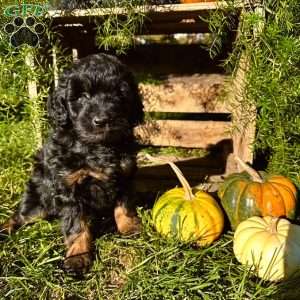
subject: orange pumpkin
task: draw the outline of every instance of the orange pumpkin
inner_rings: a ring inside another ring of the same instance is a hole
[[[219,189],[218,194],[221,200],[223,207],[226,212],[232,227],[235,229],[240,222],[247,219],[252,216],[262,216],[285,217],[294,220],[297,200],[297,190],[291,180],[283,176],[270,174],[262,172],[258,173],[237,158],[238,162],[242,165],[246,172],[233,174],[227,177]]]

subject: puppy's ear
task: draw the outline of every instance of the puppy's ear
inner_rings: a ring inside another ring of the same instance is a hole
[[[62,80],[57,88],[48,98],[47,105],[48,117],[53,126],[58,127],[63,127],[67,125],[69,121],[68,112],[66,103],[67,99],[67,95],[68,83],[63,80]]]
[[[128,73],[127,76],[126,80],[121,84],[121,91],[123,95],[124,99],[126,99],[127,105],[129,112],[129,120],[132,126],[134,127],[142,123],[144,119],[144,113],[143,108],[144,108],[140,94],[138,88],[138,86],[134,78],[132,73]]]
[[[137,85],[136,86],[133,90],[132,101],[132,103],[130,115],[130,120],[133,126],[136,126],[142,123],[143,123],[144,117],[144,108],[141,97],[139,93]]]

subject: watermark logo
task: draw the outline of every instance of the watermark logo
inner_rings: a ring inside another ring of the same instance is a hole
[[[24,17],[29,15],[32,16],[39,17],[46,13],[47,9],[47,6],[43,5],[33,4],[22,4],[18,5],[13,5],[9,6],[4,9],[4,15],[8,17],[15,17],[19,16],[20,17]]]
[[[4,15],[7,17],[14,17],[11,21],[4,26],[4,31],[9,37],[10,42],[12,46],[17,48],[24,44],[34,47],[38,46],[40,42],[42,34],[45,32],[45,25],[36,19],[42,16],[46,13],[46,6],[35,4],[21,4],[19,5],[13,5],[9,6],[4,9]]]

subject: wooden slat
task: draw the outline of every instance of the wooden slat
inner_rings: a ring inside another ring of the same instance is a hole
[[[245,162],[252,163],[254,158],[253,151],[253,144],[255,140],[256,125],[257,109],[255,103],[246,99],[246,91],[245,93],[247,78],[247,73],[250,68],[250,58],[244,50],[241,54],[240,58],[232,85],[230,94],[233,108],[233,122],[234,130],[232,136],[233,136],[234,154],[239,157]],[[254,39],[263,30],[264,22],[265,21],[260,21],[254,28],[253,33]],[[263,20],[265,19],[265,13],[263,8],[258,5],[255,9],[256,14],[261,16]],[[229,159],[236,170],[241,171],[239,167],[231,156]],[[241,19],[243,19],[249,12],[243,9]],[[240,34],[240,28],[244,22],[240,21],[238,34]],[[227,173],[231,173],[229,169]]]
[[[193,13],[199,13],[210,10],[215,10],[219,7],[226,7],[227,3],[224,1],[218,2],[214,1],[212,2],[199,3],[185,4],[171,4],[147,6],[140,6],[135,8],[136,12],[146,13],[151,16],[159,14],[169,14],[174,12],[178,14]],[[48,16],[52,18],[60,18],[68,16],[79,17],[93,17],[106,16],[109,14],[113,13],[117,15],[122,15],[126,14],[126,8],[102,8],[80,9],[75,9],[70,12],[67,12],[59,10],[48,10]]]
[[[192,187],[204,182],[210,182],[209,190],[213,191],[217,190],[218,184],[221,180],[221,176],[225,173],[228,155],[233,152],[232,144],[232,140],[228,139],[209,147],[207,155],[201,157],[179,158],[172,157],[168,160],[174,161],[181,170]],[[135,181],[136,185],[136,190],[143,193],[152,194],[152,200],[155,193],[165,191],[178,185],[180,185],[178,179],[168,164],[144,165],[141,166],[140,163]],[[164,159],[168,159],[165,156]],[[217,177],[219,180],[215,180]]]
[[[31,102],[31,121],[34,127],[34,133],[36,145],[34,145],[38,148],[40,148],[42,144],[42,130],[41,125],[40,114],[38,113],[40,110],[39,106],[38,97],[37,82],[33,80],[29,80],[28,83],[28,95]],[[26,55],[25,60],[25,64],[31,69],[35,68],[34,67],[34,57],[32,52],[30,52]]]
[[[226,102],[220,100],[219,97],[222,92],[225,76],[218,74],[206,74],[204,75],[198,75],[170,78],[162,82],[159,85],[155,84],[139,84],[139,88],[142,96],[143,96],[144,109],[148,112],[179,112],[202,113],[231,113]]]
[[[195,148],[206,148],[210,145],[218,143],[222,140],[230,138],[228,131],[230,126],[230,122],[216,121],[199,121],[165,120],[159,120],[155,121],[154,120],[148,122],[144,125],[137,128],[135,133],[140,136],[143,143],[147,145],[164,146],[173,146]]]
[[[215,2],[196,3],[188,4],[175,4],[147,6],[142,6],[135,8],[136,12],[146,15],[145,22],[142,31],[145,34],[170,34],[178,32],[186,33],[205,32],[209,32],[208,23],[198,17],[201,16],[206,19],[211,12],[217,9],[226,8],[227,4],[225,1],[217,1]],[[113,14],[117,16],[125,16],[127,12],[126,8],[96,8],[92,9],[76,9],[68,12],[57,10],[50,10],[47,16],[53,20],[53,25],[61,24],[67,24],[71,25],[80,24],[90,24],[95,22],[95,18],[99,24],[106,16]],[[237,9],[239,9],[240,5],[236,5]]]
[[[147,22],[144,24],[143,33],[146,34],[148,32],[152,34],[165,34],[184,33],[206,33],[210,32],[207,23],[203,22],[191,23],[177,22],[161,23]]]

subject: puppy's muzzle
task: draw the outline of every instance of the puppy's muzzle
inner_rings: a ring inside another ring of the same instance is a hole
[[[96,117],[93,118],[92,121],[93,126],[97,127],[101,127],[106,125],[107,123],[108,125],[109,119],[110,118],[96,116]]]

